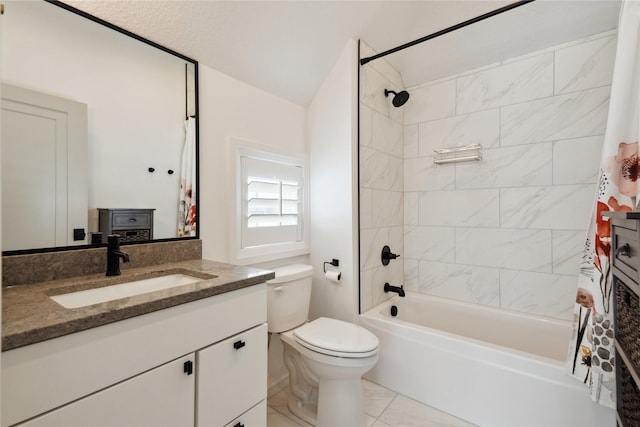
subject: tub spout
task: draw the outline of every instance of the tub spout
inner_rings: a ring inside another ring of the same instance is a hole
[[[405,292],[402,285],[399,287],[390,285],[389,283],[385,283],[384,286],[384,291],[385,293],[392,292],[396,292],[401,297],[405,297]]]

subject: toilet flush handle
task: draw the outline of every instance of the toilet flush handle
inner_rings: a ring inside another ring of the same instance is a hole
[[[277,292],[280,292],[284,290],[285,288],[284,284],[283,286],[279,286],[274,288],[273,290]]]

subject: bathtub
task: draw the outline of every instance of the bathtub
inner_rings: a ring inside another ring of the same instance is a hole
[[[521,427],[525,426],[596,427],[616,426],[614,410],[593,403],[584,385],[565,374],[564,364],[571,332],[570,322],[545,318],[473,304],[408,292],[406,298],[396,297],[360,315],[358,322],[377,335],[380,341],[379,360],[375,367],[365,375],[366,379],[482,427]],[[397,306],[397,316],[391,317],[392,306]]]

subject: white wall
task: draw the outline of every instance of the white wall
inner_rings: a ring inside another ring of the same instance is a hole
[[[358,284],[357,199],[357,41],[349,40],[341,55],[309,106],[307,117],[307,132],[309,144],[311,179],[310,187],[311,228],[311,262],[314,268],[312,300],[310,318],[325,316],[352,321],[358,312]],[[338,284],[325,280],[323,273],[323,262],[334,259],[339,259],[342,281]]]
[[[199,65],[200,149],[200,208],[202,212],[199,225],[203,248],[203,258],[224,262],[230,262],[231,239],[234,235],[232,228],[232,215],[235,202],[235,183],[232,174],[233,153],[229,137],[248,141],[270,151],[287,154],[307,154],[305,130],[306,124],[306,109],[246,84],[210,68]],[[271,383],[277,385],[287,374],[282,355],[282,344],[277,336],[272,336],[269,349],[268,370]],[[309,257],[305,255],[257,264],[253,266],[269,269],[292,263],[309,263]]]
[[[200,65],[199,69],[200,145],[200,208],[202,213],[200,221],[200,236],[203,242],[203,258],[225,262],[229,262],[232,211],[235,201],[235,183],[231,173],[231,159],[233,159],[229,141],[230,137],[248,141],[278,153],[289,153],[306,154],[307,150],[305,136],[305,112],[304,108],[246,84],[208,67]],[[281,265],[291,260],[260,265]]]

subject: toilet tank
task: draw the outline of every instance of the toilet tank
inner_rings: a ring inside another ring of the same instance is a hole
[[[312,283],[313,266],[301,264],[294,264],[274,269],[275,278],[267,281],[267,313],[268,331],[275,333],[283,332],[294,328],[306,322],[308,318]]]

